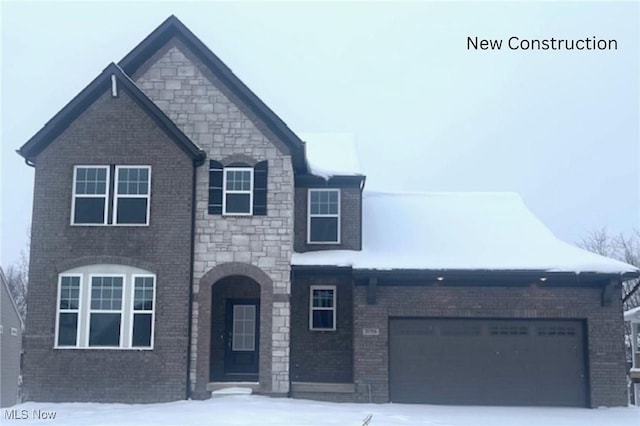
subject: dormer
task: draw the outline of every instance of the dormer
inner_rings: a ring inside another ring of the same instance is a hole
[[[354,135],[345,133],[304,133],[299,136],[305,143],[305,149],[308,173],[295,176],[295,230],[294,251],[301,252],[323,250],[362,250],[362,193],[366,177],[360,170]]]

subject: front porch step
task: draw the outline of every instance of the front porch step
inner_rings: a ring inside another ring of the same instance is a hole
[[[251,394],[260,388],[260,382],[211,382],[206,385],[206,390],[211,392],[211,397],[217,397],[235,395],[244,395]]]

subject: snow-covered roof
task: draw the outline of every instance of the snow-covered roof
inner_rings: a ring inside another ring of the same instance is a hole
[[[624,319],[627,321],[640,322],[640,306],[637,307],[624,312]]]
[[[362,175],[358,159],[358,155],[356,141],[354,135],[349,133],[298,133],[299,137],[305,142],[307,163],[309,169],[312,174],[327,179],[333,176],[351,176]]]
[[[294,253],[292,260],[293,265],[325,265],[348,266],[358,269],[485,270],[523,270],[561,272],[637,273],[638,269],[625,263],[594,254],[557,239],[547,227],[539,221],[526,206],[520,196],[514,193],[385,193],[364,191],[363,198],[362,251],[338,250]]]

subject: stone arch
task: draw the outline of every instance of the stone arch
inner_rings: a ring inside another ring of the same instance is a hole
[[[209,393],[206,388],[210,378],[211,322],[211,311],[212,289],[215,284],[226,277],[237,276],[243,276],[251,278],[260,286],[260,333],[261,337],[259,345],[259,381],[261,390],[269,392],[271,388],[271,363],[272,341],[271,337],[272,323],[273,287],[273,281],[269,275],[259,268],[253,265],[239,262],[231,262],[218,265],[205,273],[199,281],[198,291],[194,296],[194,310],[197,310],[196,331],[197,340],[196,349],[195,383],[194,398],[207,398]]]
[[[249,166],[253,167],[259,162],[252,157],[245,154],[233,154],[222,159],[220,162],[225,167],[231,164],[236,163],[244,163]]]

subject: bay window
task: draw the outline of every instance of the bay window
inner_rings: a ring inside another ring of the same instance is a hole
[[[142,269],[121,265],[92,265],[73,269],[60,274],[58,282],[58,293],[55,348],[91,348],[152,349],[155,308],[155,292],[156,282],[155,275]]]

